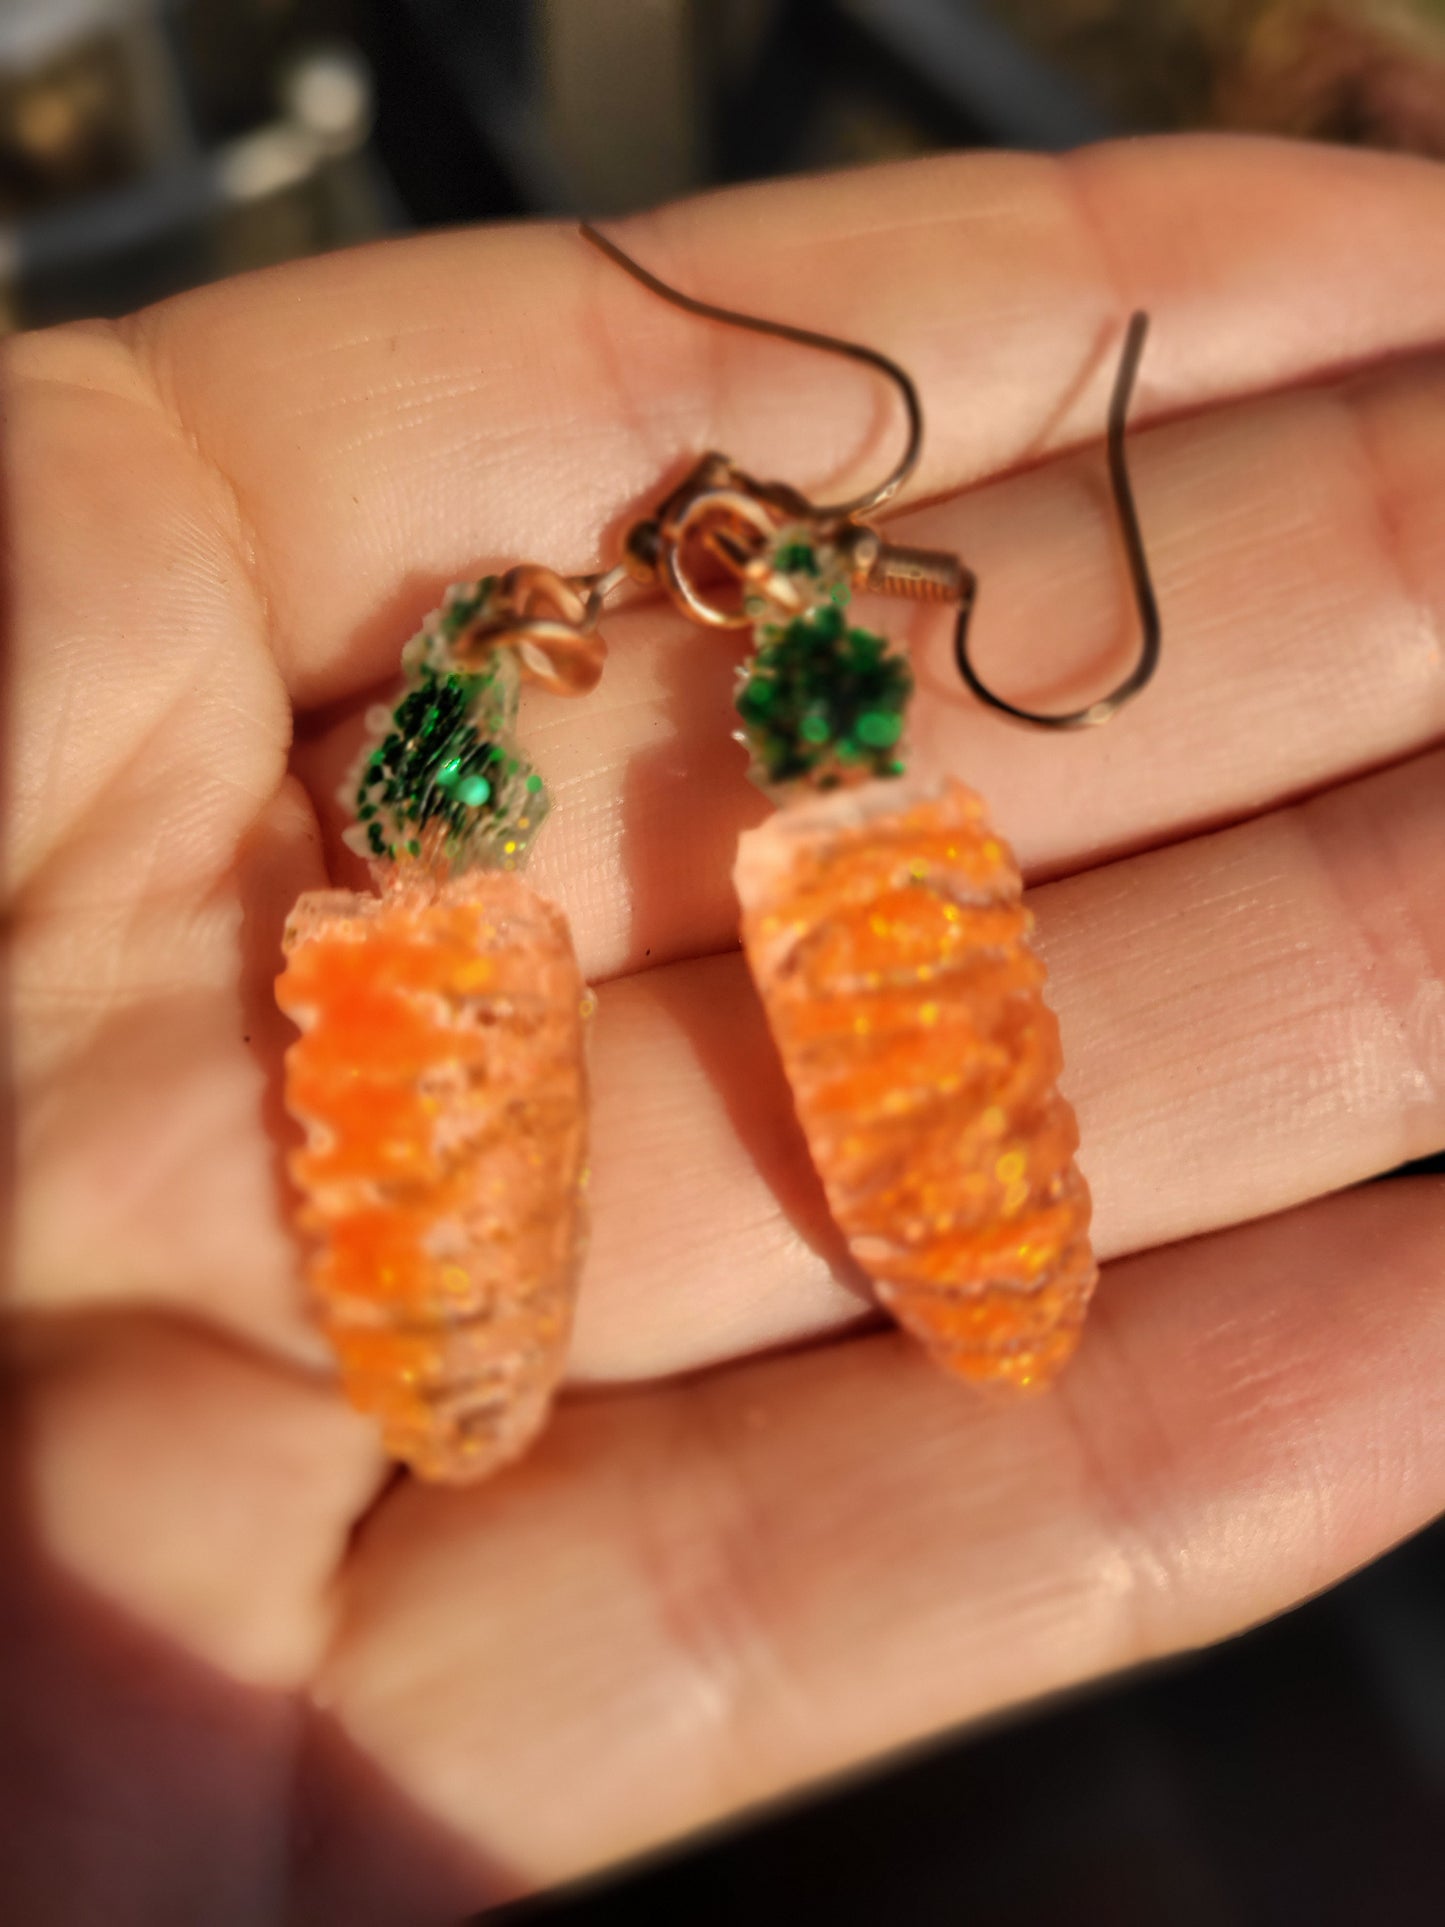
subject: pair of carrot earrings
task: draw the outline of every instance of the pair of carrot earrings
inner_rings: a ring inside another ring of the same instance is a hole
[[[425,1479],[469,1482],[521,1453],[541,1427],[565,1363],[582,1246],[587,1124],[584,1036],[591,1004],[562,914],[518,874],[549,805],[545,785],[514,739],[520,683],[578,696],[596,686],[606,651],[596,629],[605,598],[627,579],[656,584],[696,623],[753,630],[735,701],[754,774],[785,806],[741,841],[736,871],[744,947],[832,1213],[884,1306],[958,1377],[1023,1385],[1046,1382],[1073,1351],[1096,1278],[1073,1113],[1056,1088],[1062,1055],[1014,859],[963,784],[903,781],[908,661],[845,613],[855,590],[954,603],[957,669],[978,698],[1021,722],[1062,729],[1103,722],[1145,685],[1157,664],[1160,629],[1124,459],[1124,425],[1147,324],[1132,318],[1109,410],[1108,464],[1144,637],[1136,668],[1107,698],[1065,716],[1010,705],[981,682],[967,652],[975,579],[955,556],[893,545],[861,518],[894,496],[919,459],[922,411],[905,371],[874,350],[718,308],[672,290],[590,227],[583,234],[639,282],[692,314],[853,358],[893,380],[908,412],[908,447],[887,481],[856,499],[823,508],[712,453],[627,538],[625,560],[605,574],[571,579],[531,564],[455,588],[403,651],[401,699],[368,715],[369,738],[344,792],[356,818],[346,841],[372,863],[378,894],[308,892],[289,918],[277,1001],[303,1032],[287,1056],[287,1104],[307,1133],[292,1161],[315,1306],[353,1403],[379,1420],[387,1450]]]

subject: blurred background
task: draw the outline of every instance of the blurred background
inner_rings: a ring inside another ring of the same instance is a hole
[[[964,146],[1066,147],[1107,133],[1223,126],[1445,154],[1445,0],[365,0],[0,0],[0,330],[122,310],[207,279],[396,230],[535,213],[615,213],[705,185]],[[1445,1901],[1445,1536],[1438,1527],[1323,1599],[1224,1648],[1025,1716],[601,1887],[508,1911],[507,1920],[564,1924],[794,1922],[1111,1927],[1439,1927]]]
[[[0,0],[0,325],[28,325],[80,313],[113,312],[203,279],[395,229],[527,213],[614,213],[708,184],[971,144],[1059,148],[1113,132],[1223,125],[1445,153],[1445,0]]]

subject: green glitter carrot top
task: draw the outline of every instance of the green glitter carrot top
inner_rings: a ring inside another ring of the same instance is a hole
[[[339,794],[356,819],[343,837],[350,848],[373,862],[399,864],[420,860],[456,871],[469,868],[520,869],[551,804],[543,781],[515,742],[520,687],[524,678],[565,694],[584,694],[598,679],[602,658],[589,597],[551,571],[528,567],[454,586],[402,651],[403,692],[393,707],[376,706],[367,714],[368,737]],[[562,612],[555,617],[537,615],[531,605],[543,596]]]
[[[900,752],[913,678],[907,659],[880,634],[848,623],[845,613],[852,589],[844,556],[832,544],[811,539],[806,529],[783,528],[765,558],[772,599],[750,593],[743,608],[755,621],[753,655],[741,666],[736,703],[757,781],[768,787],[803,781],[822,790],[869,778],[901,775],[905,767]]]

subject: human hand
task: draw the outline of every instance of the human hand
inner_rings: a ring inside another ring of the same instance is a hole
[[[1107,729],[1063,739],[1014,731],[969,701],[950,670],[947,614],[888,607],[918,666],[912,762],[979,787],[1031,876],[1106,1271],[1078,1359],[1049,1394],[1012,1403],[970,1395],[871,1320],[828,1221],[737,952],[728,866],[752,798],[730,732],[731,648],[651,604],[610,617],[608,675],[587,702],[531,701],[522,730],[556,797],[533,874],[566,909],[601,1003],[594,1034],[593,1222],[568,1399],[526,1463],[467,1493],[388,1481],[369,1427],[342,1406],[303,1314],[280,1174],[278,931],[297,892],[348,872],[329,795],[402,642],[447,582],[517,558],[586,570],[621,521],[707,446],[817,493],[845,494],[889,462],[899,428],[885,393],[835,361],[695,323],[648,297],[561,227],[431,236],[303,264],[192,294],[132,321],[17,340],[8,349],[13,755],[8,854],[20,1140],[5,1667],[17,1918],[135,1920],[418,1919],[592,1868],[952,1723],[1239,1628],[1327,1584],[1432,1516],[1445,1498],[1445,1206],[1436,1180],[1345,1188],[1445,1142],[1445,857],[1438,832],[1445,723],[1445,374],[1444,173],[1425,164],[1306,148],[1191,140],[1114,146],[1069,159],[964,157],[721,195],[629,227],[636,255],[691,292],[870,343],[910,368],[928,417],[902,538],[960,550],[982,577],[975,646],[996,686],[1053,707],[1107,685],[1134,638],[1096,441],[1124,316],[1152,311],[1130,458],[1167,630],[1163,670],[1145,698]]]

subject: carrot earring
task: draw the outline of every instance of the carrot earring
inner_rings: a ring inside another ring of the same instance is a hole
[[[918,461],[923,425],[915,388],[903,369],[875,350],[706,304],[667,286],[591,227],[583,235],[651,291],[697,316],[842,355],[880,370],[898,386],[910,427],[904,456],[881,485],[845,503],[819,507],[786,485],[757,483],[723,455],[710,454],[627,540],[633,577],[659,583],[682,612],[703,625],[754,632],[735,700],[755,779],[785,804],[764,826],[742,836],[736,868],[744,947],[832,1213],[884,1305],[950,1371],[972,1382],[1046,1383],[1074,1350],[1097,1277],[1074,1113],[1055,1087],[1063,1056],[1014,856],[988,825],[981,800],[956,780],[927,784],[904,781],[904,718],[913,683],[907,659],[844,614],[855,590],[956,604],[955,657],[963,681],[982,701],[1020,723],[1066,730],[1104,723],[1147,684],[1159,660],[1160,626],[1124,458],[1124,426],[1148,322],[1132,317],[1116,379],[1108,424],[1109,469],[1144,639],[1136,667],[1107,697],[1066,715],[1034,713],[997,696],[974,671],[967,644],[977,580],[955,555],[895,546],[860,518],[893,497]],[[705,562],[736,586],[729,597],[698,580]]]
[[[369,738],[341,795],[356,815],[345,841],[372,863],[377,895],[328,890],[302,895],[288,921],[277,1001],[303,1032],[286,1057],[286,1102],[308,1137],[292,1158],[315,1305],[353,1403],[379,1420],[387,1450],[429,1480],[477,1479],[522,1451],[542,1425],[565,1359],[579,1257],[586,1148],[585,1021],[590,1004],[563,915],[517,874],[548,807],[545,787],[513,739],[521,681],[565,695],[585,694],[599,680],[605,649],[595,629],[603,595],[622,576],[572,579],[526,565],[452,590],[403,651],[404,688],[396,707],[369,712]]]

